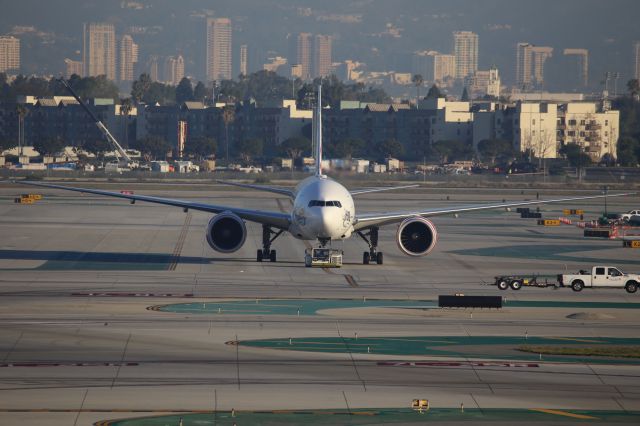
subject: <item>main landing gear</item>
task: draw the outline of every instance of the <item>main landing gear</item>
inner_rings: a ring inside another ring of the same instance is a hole
[[[363,253],[363,264],[367,265],[371,263],[383,264],[383,253],[377,251],[378,239],[378,227],[369,228],[367,234],[362,231],[357,231],[357,233],[369,246],[369,251]]]
[[[263,228],[262,239],[263,249],[257,249],[257,261],[261,262],[264,260],[268,260],[272,262],[276,262],[277,258],[276,250],[271,250],[271,245],[283,232],[283,230],[274,231],[272,228],[264,224],[262,227]]]

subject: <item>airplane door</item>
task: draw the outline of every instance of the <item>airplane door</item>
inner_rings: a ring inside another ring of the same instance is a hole
[[[608,286],[608,276],[606,272],[606,268],[604,267],[596,267],[594,273],[592,277],[592,284],[594,287],[597,286]]]

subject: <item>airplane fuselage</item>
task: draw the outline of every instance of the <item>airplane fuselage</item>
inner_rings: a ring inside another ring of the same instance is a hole
[[[288,231],[296,238],[304,240],[336,240],[351,237],[355,216],[355,208],[353,198],[347,189],[339,183],[325,176],[311,176],[300,182],[295,189],[295,195],[291,217],[291,225]]]

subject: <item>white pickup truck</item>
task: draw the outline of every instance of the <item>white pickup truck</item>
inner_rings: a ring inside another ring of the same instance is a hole
[[[583,270],[576,274],[563,274],[558,276],[559,283],[564,286],[570,286],[576,293],[586,287],[619,288],[623,288],[629,293],[635,293],[640,283],[640,275],[636,274],[626,274],[616,267],[608,266],[594,266],[590,272]]]
[[[632,217],[640,217],[640,210],[632,210],[628,212],[623,214],[620,216],[623,221],[630,221]]]

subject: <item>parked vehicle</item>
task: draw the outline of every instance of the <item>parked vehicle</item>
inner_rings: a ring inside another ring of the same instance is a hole
[[[629,221],[633,218],[635,219],[640,218],[640,210],[632,210],[628,212],[621,215],[621,219],[628,222]]]

